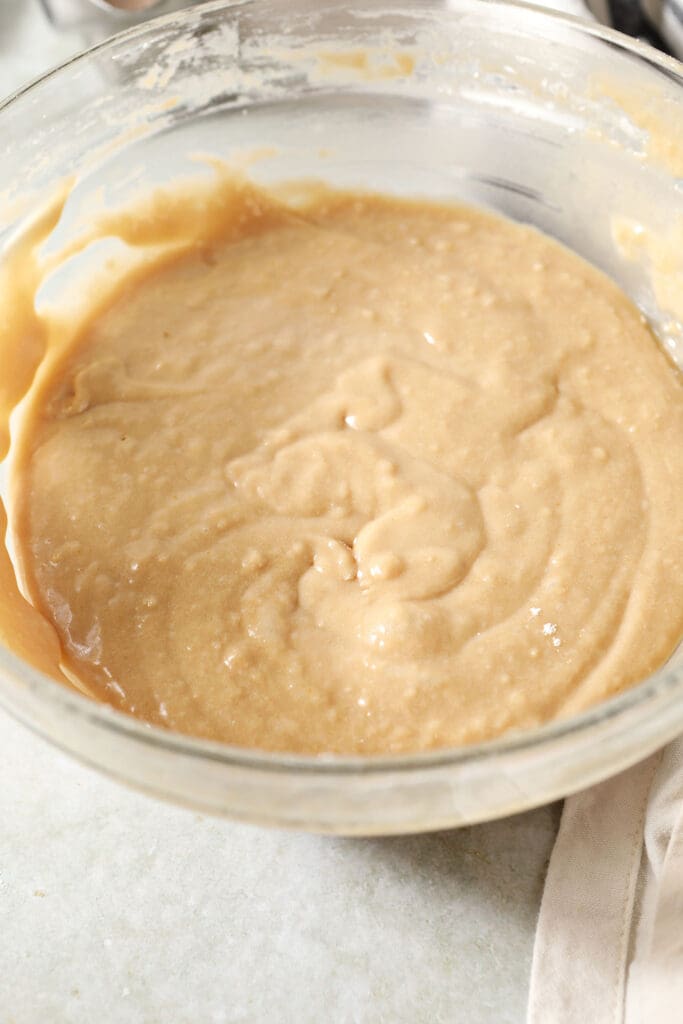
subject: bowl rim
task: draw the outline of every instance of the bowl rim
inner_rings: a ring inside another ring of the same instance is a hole
[[[190,22],[212,13],[253,8],[263,0],[204,0],[203,3],[153,17],[124,29],[77,52],[65,60],[51,67],[0,99],[0,112],[40,84],[101,51],[105,51],[123,42],[131,41],[144,36],[167,24]],[[553,23],[566,26],[639,58],[683,86],[683,62],[657,49],[650,44],[588,19],[522,0],[469,0],[473,5],[504,10],[516,9],[534,14]],[[396,10],[403,0],[364,0],[365,8],[389,11]],[[316,10],[333,9],[336,0],[319,0]],[[424,5],[433,4],[435,0],[419,0]],[[448,8],[441,12],[446,16],[450,13]],[[289,5],[281,1],[289,10]]]
[[[666,706],[683,703],[683,666],[666,665],[622,693],[602,701],[583,712],[530,729],[510,732],[489,741],[419,753],[391,755],[298,754],[235,746],[164,729],[88,697],[34,668],[0,643],[0,673],[23,690],[74,717],[147,746],[199,760],[207,760],[233,767],[252,769],[270,773],[297,772],[303,775],[350,776],[430,771],[434,769],[484,763],[540,751],[578,734],[594,733],[610,723],[614,728],[629,711],[650,705],[657,697],[664,699]],[[234,13],[258,6],[261,0],[210,0],[199,5],[156,16],[98,42],[44,72],[0,100],[0,114],[34,88],[95,55],[148,36],[167,25],[197,22],[205,16],[222,12]],[[633,56],[683,87],[683,63],[643,42],[586,19],[520,0],[467,0],[475,7],[505,10],[518,9],[604,43],[627,56]],[[0,707],[43,736],[46,731],[18,712],[0,685]],[[365,10],[394,11],[401,5],[394,0],[365,0]],[[316,10],[333,9],[337,0],[321,0]],[[450,11],[438,9],[447,16]]]

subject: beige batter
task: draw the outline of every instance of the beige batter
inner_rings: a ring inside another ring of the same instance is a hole
[[[34,390],[15,465],[14,536],[26,590],[35,605],[57,628],[67,669],[90,692],[153,723],[230,743],[286,751],[400,752],[471,742],[577,711],[646,677],[672,653],[683,626],[683,396],[680,380],[634,307],[603,275],[535,231],[474,210],[319,190],[292,210],[253,188],[234,189],[224,238],[210,237],[124,286]]]

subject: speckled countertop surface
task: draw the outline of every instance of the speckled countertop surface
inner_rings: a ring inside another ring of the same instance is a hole
[[[131,792],[66,758],[0,712],[0,1024],[386,1024],[517,1024],[524,1021],[533,934],[547,861],[560,817],[557,805],[496,823],[433,835],[379,840],[346,840],[266,831],[199,816]],[[76,33],[58,34],[48,28],[36,0],[0,0],[0,95],[77,50],[82,41]]]
[[[547,860],[557,827],[558,807],[546,808],[495,823],[425,836],[385,839],[341,839],[266,831],[207,818],[142,797],[76,764],[3,715],[0,719],[0,1021],[4,1024],[444,1024],[520,1024],[524,1017],[533,934]]]

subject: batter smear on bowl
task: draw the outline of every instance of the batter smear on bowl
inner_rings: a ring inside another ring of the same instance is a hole
[[[65,667],[89,692],[152,723],[237,745],[292,752],[397,753],[471,743],[578,711],[643,679],[667,660],[683,626],[683,464],[683,396],[681,380],[636,309],[609,279],[537,231],[474,209],[316,188],[290,203],[241,182],[222,198],[222,226],[126,281],[88,320],[73,344],[37,378],[23,420],[13,465],[13,539],[25,591],[59,633]]]

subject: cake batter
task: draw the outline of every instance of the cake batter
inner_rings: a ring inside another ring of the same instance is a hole
[[[612,282],[570,252],[532,229],[474,209],[315,188],[293,205],[242,182],[223,198],[226,225],[122,285],[33,389],[14,461],[13,533],[23,585],[31,601],[58,632],[65,669],[88,692],[152,723],[233,744],[290,752],[397,753],[471,743],[581,710],[645,678],[672,653],[683,626],[683,447],[683,398],[679,374],[667,360],[639,313]]]

